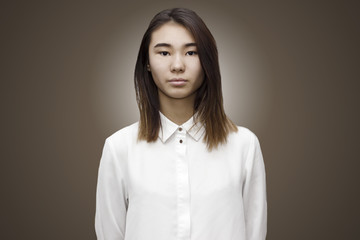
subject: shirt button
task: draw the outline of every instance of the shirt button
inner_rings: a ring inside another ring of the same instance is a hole
[[[180,126],[179,129],[180,133],[182,130],[182,128]]]
[[[183,143],[183,140],[178,141],[181,143]]]

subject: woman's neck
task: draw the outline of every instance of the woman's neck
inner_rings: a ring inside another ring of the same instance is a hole
[[[170,98],[161,94],[159,94],[160,107],[160,111],[170,120],[178,125],[180,125],[184,123],[192,117],[194,113],[194,109],[195,93],[190,96],[182,99]]]

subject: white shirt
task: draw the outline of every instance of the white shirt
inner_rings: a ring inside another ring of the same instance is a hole
[[[157,141],[149,144],[145,141],[137,141],[138,131],[138,122],[120,130],[106,139],[99,167],[95,224],[96,233],[99,240],[262,240],[266,239],[267,223],[267,209],[265,171],[263,159],[259,143],[257,137],[246,128],[238,127],[238,132],[229,134],[227,143],[209,152],[203,139],[205,128],[199,123],[192,128],[194,123],[192,118],[180,126],[176,125],[160,113],[162,127]]]

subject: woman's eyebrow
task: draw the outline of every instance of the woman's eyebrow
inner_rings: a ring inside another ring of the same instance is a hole
[[[165,43],[159,43],[155,45],[154,48],[161,47],[171,47],[171,44]]]
[[[198,45],[195,43],[189,43],[185,44],[185,47],[189,47],[192,46],[196,47]]]
[[[155,45],[154,48],[161,47],[172,47],[172,45],[167,43],[159,43]],[[187,43],[183,45],[186,47],[196,46],[195,47],[197,46],[196,43]]]

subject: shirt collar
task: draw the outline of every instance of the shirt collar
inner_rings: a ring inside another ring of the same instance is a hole
[[[181,125],[180,126],[170,120],[163,114],[159,111],[161,123],[161,128],[159,133],[159,137],[164,144],[170,137],[170,136],[174,134],[176,130],[178,130],[180,127],[186,131],[195,141],[199,141],[199,140],[205,132],[205,129],[203,125],[199,122],[195,123],[194,119],[196,118],[196,115],[193,116],[187,121]]]

